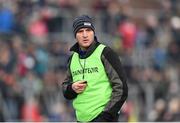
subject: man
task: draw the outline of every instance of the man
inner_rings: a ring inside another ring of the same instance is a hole
[[[118,121],[119,112],[128,95],[128,90],[125,77],[121,63],[117,55],[108,47],[98,42],[95,33],[95,29],[92,20],[89,16],[84,15],[76,18],[73,23],[73,29],[74,35],[77,41],[77,43],[70,49],[73,53],[69,60],[67,74],[66,78],[62,84],[64,97],[69,100],[73,99],[73,106],[76,112],[77,121],[83,121],[104,122],[112,121],[113,122]]]

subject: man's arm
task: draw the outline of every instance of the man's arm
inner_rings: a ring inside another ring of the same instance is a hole
[[[70,100],[76,98],[77,97],[77,93],[72,89],[72,83],[73,85],[72,81],[72,78],[70,70],[70,64],[72,56],[71,56],[68,61],[68,68],[66,73],[66,77],[62,84],[63,94],[65,98]]]
[[[121,62],[118,56],[113,50],[108,47],[104,47],[106,48],[103,50],[102,56],[101,58],[103,63],[108,77],[111,83],[110,83],[112,87],[112,93],[110,101],[107,104],[102,114],[101,113],[101,117],[105,118],[106,120],[110,120],[115,118],[118,117],[118,113],[120,110],[123,104],[127,98],[128,94],[128,89],[126,81],[127,80],[124,72],[122,66]]]

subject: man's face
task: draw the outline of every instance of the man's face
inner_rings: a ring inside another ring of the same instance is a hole
[[[78,30],[76,34],[76,39],[78,43],[82,50],[84,50],[88,49],[88,48],[92,43],[94,40],[94,33],[92,29],[90,28],[82,28]]]

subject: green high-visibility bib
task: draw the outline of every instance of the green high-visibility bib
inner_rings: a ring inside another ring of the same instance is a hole
[[[73,107],[75,108],[76,112],[76,116],[78,121],[90,121],[96,117],[96,116],[102,112],[105,107],[105,106],[110,99],[112,91],[112,89],[108,78],[104,68],[103,64],[101,60],[101,55],[103,50],[105,46],[101,44],[96,48],[96,49],[88,58],[84,59],[80,59],[78,53],[74,52],[73,56],[71,61],[70,68],[72,74],[73,82],[75,82],[81,80],[86,80],[87,82],[87,86],[84,92],[83,92],[76,97],[73,101]]]

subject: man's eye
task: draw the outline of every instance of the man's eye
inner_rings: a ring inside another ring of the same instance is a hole
[[[87,31],[91,31],[91,29],[89,28],[87,29],[85,30]]]
[[[78,33],[82,33],[84,31],[80,30],[79,29]]]

